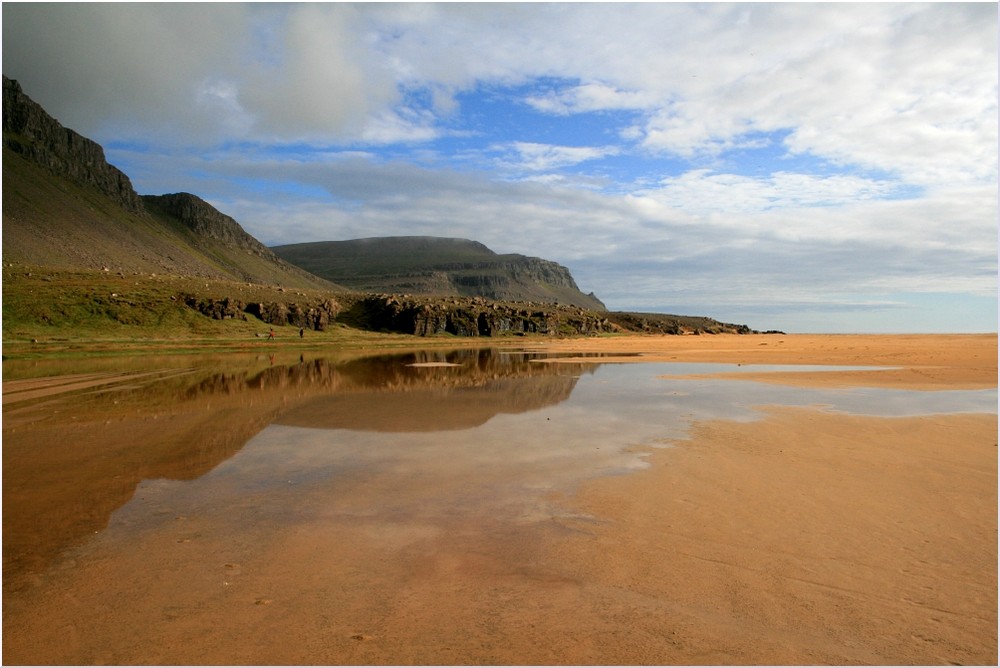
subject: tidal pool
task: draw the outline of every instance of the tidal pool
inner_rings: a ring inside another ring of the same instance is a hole
[[[532,564],[533,547],[552,531],[572,531],[563,520],[600,522],[600,518],[567,517],[560,501],[584,480],[642,469],[651,448],[681,447],[691,425],[699,420],[757,420],[762,406],[796,406],[863,415],[894,417],[963,412],[996,413],[997,390],[926,392],[874,389],[802,389],[737,380],[663,378],[680,375],[765,370],[760,367],[713,364],[568,362],[537,364],[543,355],[490,350],[375,356],[356,360],[258,360],[250,368],[167,364],[49,394],[4,392],[4,619],[17,640],[3,643],[13,663],[173,663],[364,662],[356,647],[387,613],[387,603],[432,554],[473,554],[485,562]],[[325,640],[305,655],[279,647],[292,622]],[[273,605],[283,617],[260,613]],[[76,603],[55,605],[53,595]],[[817,369],[769,366],[766,370]]]

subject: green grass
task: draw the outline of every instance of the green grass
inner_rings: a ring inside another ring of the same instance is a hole
[[[300,338],[297,326],[274,326],[276,340],[266,338],[271,326],[249,315],[246,319],[214,320],[185,305],[181,296],[187,294],[220,299],[227,296],[250,302],[312,303],[332,298],[342,300],[351,297],[318,290],[294,290],[226,281],[143,274],[121,276],[112,272],[63,271],[17,265],[3,268],[3,359],[31,359],[88,356],[115,356],[135,354],[185,354],[250,351],[304,351],[318,348],[357,349],[369,350],[483,345],[481,341],[450,336],[418,338],[411,335],[370,332],[334,322],[324,331],[309,330]]]
[[[348,323],[351,303],[360,295],[312,289],[291,289],[231,281],[153,274],[58,270],[7,263],[3,269],[3,359],[36,359],[65,357],[240,352],[302,352],[317,348],[345,350],[417,349],[440,346],[463,347],[522,345],[531,340],[580,336],[567,321],[560,321],[554,333],[512,338],[457,337],[446,333],[423,338],[407,334],[374,332],[361,328],[365,322]],[[308,330],[302,338],[296,326],[275,326],[276,340],[268,340],[270,325],[248,314],[245,319],[215,320],[184,304],[186,295],[209,299],[233,298],[249,304],[277,302],[307,306],[335,298],[344,309],[341,318],[322,331]],[[648,314],[606,313],[607,317],[634,333],[646,330],[635,323],[704,328],[709,331],[720,324],[705,318]],[[465,324],[474,331],[477,324],[470,319]],[[460,308],[452,317],[462,317]]]

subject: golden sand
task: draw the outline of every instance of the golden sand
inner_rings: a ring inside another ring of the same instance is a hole
[[[116,557],[67,564],[18,592],[4,591],[4,660],[9,663],[445,664],[997,664],[997,417],[983,414],[931,415],[912,418],[861,417],[796,408],[772,408],[758,422],[703,422],[673,448],[649,450],[647,470],[587,481],[575,490],[550,492],[551,517],[512,522],[496,517],[460,513],[436,522],[373,523],[332,503],[309,522],[272,536],[245,534],[236,545],[217,536],[226,526],[198,518],[165,516],[167,530],[140,535]],[[770,335],[612,338],[545,342],[537,348],[560,353],[642,354],[641,360],[878,366],[893,370],[767,375],[753,379],[796,384],[863,385],[936,390],[997,387],[997,337],[985,336],[828,336]],[[409,517],[419,518],[432,493],[458,497],[475,491],[460,479],[433,489],[421,478],[394,479],[388,488],[362,471],[350,481],[352,508],[392,498]],[[232,508],[232,523],[248,509]]]

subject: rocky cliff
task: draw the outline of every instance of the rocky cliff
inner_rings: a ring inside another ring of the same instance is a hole
[[[388,295],[365,295],[354,301],[339,316],[339,320],[348,324],[378,331],[395,332],[426,336],[448,334],[464,337],[495,337],[532,334],[559,335],[592,335],[616,330],[604,313],[567,305],[557,305],[528,302],[500,302],[481,297],[467,298],[437,298]]]
[[[24,94],[19,83],[3,76],[3,138],[4,146],[38,164],[43,166],[53,174],[66,177],[78,184],[94,187],[130,212],[143,212],[142,204],[128,177],[117,168],[107,163],[103,149],[99,144],[63,126],[39,105]]]
[[[285,245],[273,248],[278,256],[317,275],[359,291],[430,296],[482,297],[502,301],[533,301],[551,304],[566,304],[594,310],[605,310],[605,306],[593,293],[585,294],[579,289],[568,268],[548,260],[516,254],[497,254],[482,244],[471,240],[420,236],[416,237],[388,237]]]
[[[753,331],[745,325],[723,323],[707,317],[596,311],[573,306],[518,301],[512,302],[496,301],[481,297],[441,297],[381,294],[353,294],[318,302],[250,302],[231,297],[209,298],[181,294],[180,300],[188,306],[213,319],[247,319],[251,316],[268,324],[321,331],[336,323],[366,330],[425,336],[450,335],[460,337],[502,337],[531,335],[572,336],[630,332],[653,334],[747,334]]]
[[[182,223],[186,228],[202,238],[216,240],[228,246],[242,249],[261,257],[265,257],[276,262],[282,262],[272,251],[246,232],[236,220],[222,213],[197,196],[184,192],[171,194],[141,196],[141,200],[147,210],[164,214],[173,218]]]
[[[52,268],[199,277],[293,287],[335,289],[339,288],[283,261],[231,219],[196,196],[184,193],[139,197],[126,174],[107,162],[102,146],[62,125],[22,91],[17,81],[3,78],[3,256],[4,262]]]

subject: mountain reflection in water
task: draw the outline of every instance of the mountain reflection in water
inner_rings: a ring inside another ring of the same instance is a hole
[[[354,514],[374,513],[404,481],[425,498],[424,510],[445,513],[456,502],[489,515],[503,502],[516,517],[548,512],[540,496],[546,490],[567,490],[583,478],[643,467],[643,448],[683,437],[693,420],[749,420],[758,418],[757,405],[810,406],[861,414],[895,416],[968,411],[996,412],[996,391],[910,392],[874,389],[814,390],[731,380],[664,378],[660,375],[732,371],[734,365],[600,364],[600,358],[538,365],[544,354],[464,349],[349,359],[223,360],[229,367],[175,360],[114,378],[103,377],[99,386],[41,396],[28,385],[4,384],[4,592],[17,591],[54,563],[64,551],[107,529],[114,513],[120,541],[175,514],[198,513],[205,508],[253,506],[258,521],[265,509],[281,521],[310,512],[329,511],[334,480],[338,500]]]
[[[418,352],[341,361],[319,358],[257,369],[215,370],[208,368],[147,370],[104,379],[99,387],[41,397],[25,392],[21,401],[16,391],[5,396],[3,430],[4,452],[4,529],[3,556],[5,587],[16,586],[17,575],[45,568],[62,550],[105,528],[112,513],[131,499],[142,480],[195,480],[235,454],[268,424],[397,432],[464,429],[482,424],[497,414],[527,411],[567,400],[581,373],[592,373],[595,366],[582,364],[551,366],[530,363],[539,355],[484,350]],[[416,365],[443,361],[457,366],[424,368]]]

